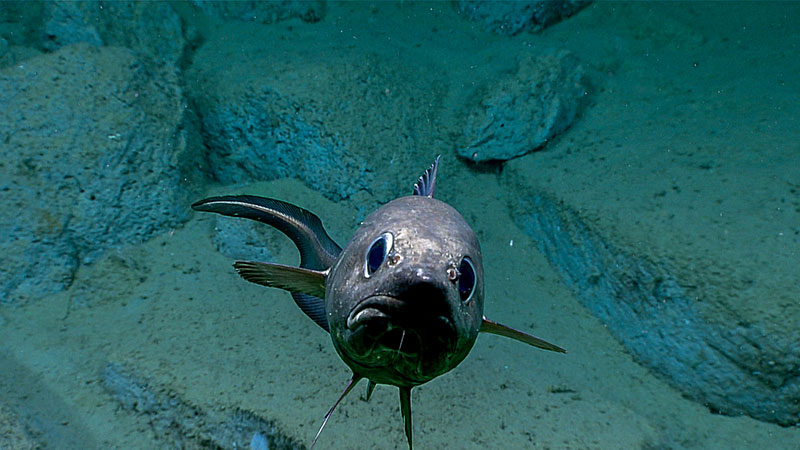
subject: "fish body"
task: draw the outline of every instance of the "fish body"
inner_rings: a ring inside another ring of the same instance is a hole
[[[475,234],[458,212],[444,202],[425,196],[408,196],[393,200],[368,216],[347,245],[330,272],[326,286],[326,306],[332,341],[341,358],[352,370],[377,383],[409,388],[420,385],[456,367],[469,353],[478,335],[483,318],[483,280],[481,250]]]
[[[536,337],[484,318],[484,274],[480,245],[473,230],[455,209],[433,197],[439,157],[414,185],[414,195],[397,198],[381,207],[366,218],[343,249],[328,236],[318,217],[309,211],[278,200],[252,196],[225,196],[206,199],[191,205],[197,210],[253,219],[274,226],[291,238],[301,253],[300,267],[253,261],[237,261],[233,267],[248,281],[290,291],[297,304],[310,318],[329,333],[335,350],[352,372],[350,381],[323,421],[312,447],[337,405],[362,378],[368,379],[367,399],[377,383],[398,387],[408,446],[412,449],[411,389],[453,369],[469,354],[480,332],[502,335],[546,350],[566,352],[561,348]]]

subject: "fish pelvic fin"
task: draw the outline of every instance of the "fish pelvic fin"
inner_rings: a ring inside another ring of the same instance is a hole
[[[532,335],[515,329],[490,320],[485,317],[484,316],[479,331],[482,332],[494,334],[506,337],[546,350],[562,353],[567,353],[565,349]]]
[[[431,166],[427,169],[414,185],[413,195],[425,196],[433,198],[439,159],[441,155],[438,155]]]
[[[353,373],[351,378],[345,388],[345,389],[330,409],[326,415],[324,420],[315,437],[310,448],[313,449],[320,435],[327,423],[332,414],[336,408],[345,396],[354,388],[357,383],[361,380],[362,376]]]
[[[405,434],[407,439],[409,450],[413,450],[412,435],[411,397],[411,387],[398,387],[399,391],[401,413],[404,420],[404,424]]]

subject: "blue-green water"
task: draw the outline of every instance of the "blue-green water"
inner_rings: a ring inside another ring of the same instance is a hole
[[[800,277],[800,57],[800,4],[795,2],[597,3],[554,10],[520,3],[369,2],[84,2],[3,2],[0,8],[0,312],[0,448],[306,448],[351,374],[323,330],[302,314],[286,292],[244,282],[230,266],[238,258],[297,265],[297,250],[282,234],[260,223],[193,213],[189,205],[206,196],[244,193],[281,199],[314,211],[334,240],[343,247],[364,217],[384,203],[410,193],[418,176],[441,153],[435,195],[461,212],[481,241],[485,274],[485,316],[550,340],[568,350],[564,356],[483,333],[463,364],[413,391],[414,448],[798,448]],[[395,387],[379,386],[368,403],[360,386],[336,410],[315,448],[407,448]],[[435,222],[419,216],[420,228]]]

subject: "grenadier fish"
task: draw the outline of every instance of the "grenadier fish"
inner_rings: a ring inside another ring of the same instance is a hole
[[[398,198],[381,207],[366,218],[343,250],[328,236],[319,218],[309,211],[278,200],[246,195],[213,197],[195,203],[192,209],[257,220],[275,227],[287,235],[298,248],[301,258],[300,267],[253,261],[236,261],[235,270],[248,281],[289,291],[302,311],[330,334],[335,350],[352,371],[352,376],[344,391],[330,409],[312,443],[313,447],[335,408],[361,379],[367,378],[367,400],[377,383],[398,386],[408,446],[412,450],[411,389],[453,369],[467,356],[480,332],[502,335],[543,349],[565,353],[564,349],[531,335],[492,321],[483,316],[484,276],[480,246],[475,233],[455,209],[433,197],[439,157],[415,184],[413,195]]]

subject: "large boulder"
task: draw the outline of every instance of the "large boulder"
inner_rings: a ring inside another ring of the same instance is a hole
[[[2,2],[0,6],[0,68],[12,65],[41,53],[39,42],[41,33],[42,4],[38,2]]]
[[[692,285],[667,263],[652,260],[621,244],[616,244],[594,230],[574,210],[543,192],[531,190],[514,205],[517,223],[523,231],[538,242],[540,249],[576,294],[577,298],[629,349],[636,359],[678,388],[688,397],[709,406],[713,411],[728,415],[746,414],[761,420],[796,426],[800,417],[800,386],[797,373],[800,350],[795,344],[798,333],[770,334],[766,328],[742,318],[713,319],[697,300],[709,295]]]
[[[306,22],[317,22],[324,17],[326,10],[326,2],[322,0],[288,0],[263,2],[265,1],[230,1],[208,0],[190,0],[193,5],[205,14],[225,20],[232,20],[248,21],[269,24],[293,18],[298,18]]]
[[[212,109],[203,111],[203,133],[206,145],[210,150],[208,157],[213,177],[223,183],[230,184],[290,177],[298,177],[335,200],[347,198],[359,189],[358,183],[349,184],[344,181],[351,177],[364,178],[364,171],[353,158],[346,155],[346,146],[341,138],[327,129],[324,124],[313,118],[317,113],[313,108],[292,100],[272,89],[266,88],[263,92],[253,95],[243,92],[240,101],[215,105]]]
[[[527,54],[521,58],[516,72],[491,83],[478,93],[478,107],[472,109],[466,121],[464,135],[468,142],[467,146],[458,148],[457,152],[460,157],[477,162],[508,160],[540,148],[555,136],[564,131],[571,125],[577,114],[586,92],[583,80],[583,69],[575,57],[563,50],[536,57]]]
[[[386,201],[411,191],[413,178],[437,155],[452,148],[445,135],[430,139],[441,126],[442,97],[447,88],[447,80],[441,72],[401,64],[390,58],[355,50],[347,45],[347,37],[334,35],[321,24],[297,25],[292,34],[277,39],[277,26],[248,27],[249,36],[234,50],[224,39],[239,32],[241,24],[226,24],[206,38],[205,43],[195,54],[186,78],[192,80],[189,94],[200,117],[211,177],[223,183],[248,183],[293,176],[333,201],[351,198],[365,198],[365,213],[374,208],[373,202]],[[319,46],[299,47],[309,40],[320,42]],[[397,192],[397,186],[408,186],[407,190]]]
[[[566,0],[532,1],[528,0],[508,1],[482,0],[459,0],[456,4],[457,10],[470,19],[483,24],[487,30],[500,34],[509,35],[514,35],[524,30],[537,31],[572,15],[590,3],[588,0]]]
[[[183,54],[186,44],[181,18],[169,2],[149,2],[127,1],[104,2],[84,1],[48,1],[42,3],[42,20],[40,33],[41,47],[49,51],[53,51],[66,45],[77,43],[85,43],[97,46],[105,45],[126,47],[135,51],[140,59],[152,59],[159,62],[165,62],[176,66]]]
[[[60,290],[70,284],[75,270],[82,264],[89,263],[108,248],[141,241],[178,224],[187,217],[189,200],[186,174],[194,173],[193,134],[177,80],[159,77],[157,68],[140,60],[129,49],[75,44],[0,71],[0,177],[0,202],[8,208],[0,217],[0,298],[5,302],[37,297]]]
[[[503,175],[519,198],[512,203],[516,221],[536,242],[578,298],[629,351],[633,357],[687,397],[719,414],[742,415],[795,428],[800,421],[800,295],[797,288],[800,247],[800,204],[797,181],[800,177],[799,78],[771,84],[765,79],[780,79],[795,60],[790,57],[792,45],[773,30],[788,30],[794,26],[783,5],[765,9],[761,6],[732,11],[723,5],[685,12],[668,4],[629,4],[621,5],[598,4],[577,18],[581,32],[581,58],[588,67],[602,68],[602,89],[594,89],[592,103],[555,148],[517,158],[504,164]],[[747,58],[741,45],[696,27],[700,23],[725,23],[747,17],[762,18],[748,25]],[[613,12],[620,14],[629,29],[621,47],[589,29]],[[548,33],[552,40],[569,43],[576,30],[554,29]],[[687,64],[686,47],[708,57]],[[646,55],[632,61],[630,54]]]

